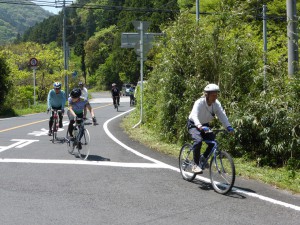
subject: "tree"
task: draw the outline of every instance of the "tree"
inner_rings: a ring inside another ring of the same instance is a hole
[[[3,57],[0,57],[0,105],[3,106],[6,99],[6,97],[12,84],[9,80],[10,70],[6,62]]]

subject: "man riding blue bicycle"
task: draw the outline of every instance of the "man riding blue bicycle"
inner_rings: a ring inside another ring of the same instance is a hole
[[[208,84],[204,89],[204,96],[195,101],[191,112],[188,118],[187,127],[188,127],[188,131],[192,138],[193,142],[193,147],[192,145],[194,164],[191,170],[195,173],[202,173],[202,169],[199,167],[200,159],[200,152],[203,140],[215,140],[215,134],[212,132],[210,132],[209,123],[216,117],[221,121],[222,125],[226,128],[228,132],[232,133],[235,131],[230,124],[226,115],[222,107],[220,102],[217,100],[219,91],[220,91],[219,86],[215,84]],[[203,153],[203,157],[207,158],[213,146],[214,145],[208,144],[206,151]]]

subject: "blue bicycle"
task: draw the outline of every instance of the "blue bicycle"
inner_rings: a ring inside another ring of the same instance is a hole
[[[219,149],[217,141],[212,141],[204,140],[205,143],[210,143],[214,145],[208,157],[202,161],[200,156],[200,165],[199,165],[202,170],[205,170],[205,168],[209,168],[209,173],[212,186],[214,190],[218,193],[223,194],[227,194],[232,188],[234,184],[235,180],[235,166],[232,158],[228,152]],[[192,166],[194,165],[192,145],[189,143],[185,143],[182,147],[180,151],[179,158],[179,165],[180,171],[182,176],[184,180],[190,181],[194,180],[197,174],[192,172]],[[216,135],[221,132],[228,132],[224,130],[212,130]]]

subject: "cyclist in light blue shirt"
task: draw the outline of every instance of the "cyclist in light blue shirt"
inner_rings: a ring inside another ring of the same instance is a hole
[[[61,90],[61,83],[59,82],[55,82],[53,85],[53,89],[49,91],[47,99],[47,109],[48,113],[51,109],[61,110],[61,112],[59,114],[59,128],[62,128],[62,121],[64,112],[64,108],[66,101],[65,91]],[[53,117],[54,112],[52,112],[49,121],[49,131],[48,135],[51,136],[52,134]]]

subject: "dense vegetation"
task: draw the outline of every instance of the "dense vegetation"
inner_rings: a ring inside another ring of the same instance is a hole
[[[144,93],[144,125],[158,133],[163,141],[181,143],[188,138],[185,125],[187,117],[194,101],[201,96],[203,88],[207,83],[213,82],[219,84],[222,89],[220,99],[233,125],[237,130],[235,139],[226,137],[222,143],[232,154],[256,161],[258,165],[277,167],[285,165],[292,171],[300,168],[300,124],[299,111],[300,83],[298,73],[293,77],[287,76],[286,22],[285,3],[280,0],[265,1],[255,0],[221,0],[201,1],[201,11],[210,13],[202,14],[198,24],[195,20],[194,0],[167,1],[163,0],[142,1],[138,0],[99,1],[95,0],[78,0],[79,6],[104,6],[96,9],[72,8],[67,9],[67,40],[71,48],[70,68],[66,72],[70,79],[71,88],[79,79],[85,79],[88,85],[102,89],[110,88],[110,83],[137,82],[140,74],[139,63],[133,50],[120,48],[120,37],[122,32],[135,32],[131,21],[136,20],[152,22],[148,32],[163,32],[167,35],[160,40],[156,40],[156,44],[148,55],[144,70],[145,77],[148,81]],[[18,106],[25,106],[28,98],[32,103],[32,71],[27,66],[28,59],[33,55],[42,61],[38,69],[37,90],[39,101],[45,101],[46,95],[54,80],[64,81],[65,74],[60,46],[62,33],[62,15],[50,18],[28,30],[22,38],[23,43],[13,46],[3,46],[2,54],[11,71],[8,81],[14,84],[7,96]],[[266,78],[263,74],[262,4],[268,5],[268,61]],[[74,78],[71,74],[77,70],[79,75]],[[108,9],[104,7],[109,5],[113,8]],[[145,14],[144,9],[150,9]],[[28,46],[35,46],[29,50]],[[173,9],[168,11],[162,9]]]

